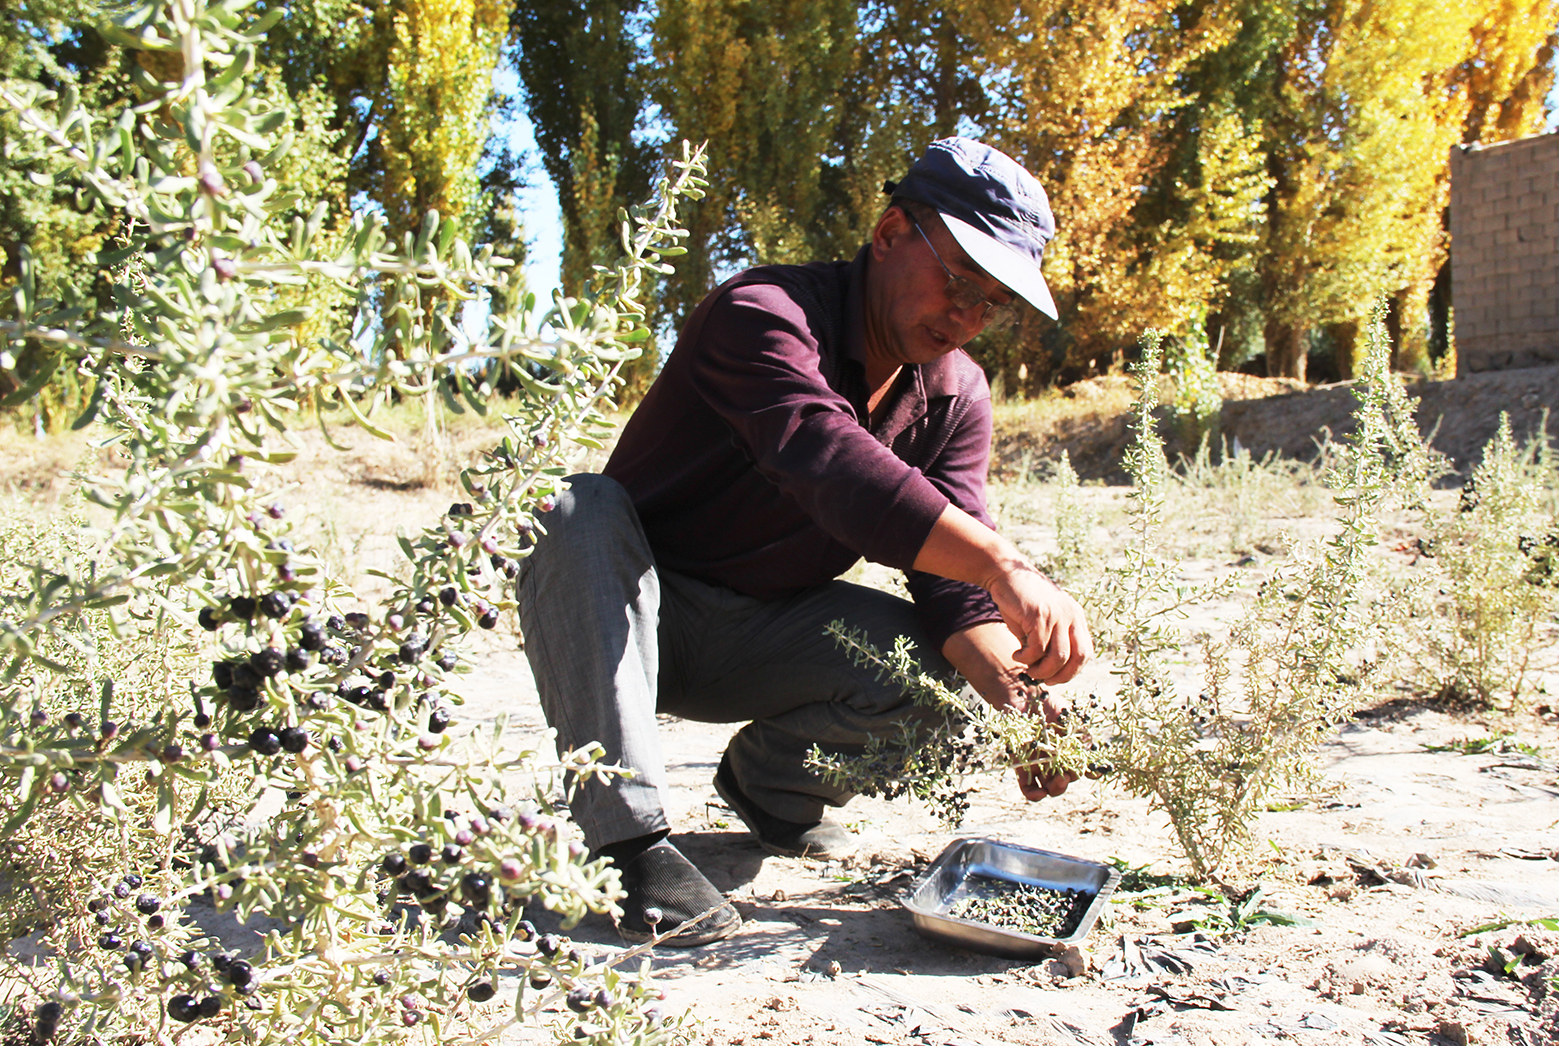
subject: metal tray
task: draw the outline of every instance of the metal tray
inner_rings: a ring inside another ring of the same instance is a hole
[[[1083,940],[1097,921],[1120,878],[1120,871],[1107,864],[982,837],[957,839],[942,852],[900,902],[913,916],[915,928],[924,936],[967,949],[1014,958],[1033,958],[1046,956],[1056,948]],[[1071,889],[1094,893],[1075,930],[1064,938],[1044,937],[951,916],[948,911],[971,892],[972,881],[981,877],[1057,890]]]

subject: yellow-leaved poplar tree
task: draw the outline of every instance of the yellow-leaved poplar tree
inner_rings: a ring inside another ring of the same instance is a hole
[[[1228,42],[1235,27],[1227,4],[1190,5],[1167,0],[1108,0],[1080,5],[1054,0],[965,0],[959,6],[961,24],[975,45],[975,69],[992,94],[985,137],[1023,162],[1048,190],[1059,229],[1043,268],[1062,317],[1059,327],[1038,321],[1010,339],[995,363],[1009,389],[1020,371],[1035,381],[1059,362],[1079,372],[1107,363],[1145,327],[1178,328],[1205,311],[1205,300],[1219,288],[1225,263],[1213,249],[1221,237],[1249,237],[1249,215],[1264,185],[1260,160],[1245,147],[1238,121],[1215,123],[1198,146],[1204,161],[1199,176],[1176,187],[1190,210],[1176,219],[1139,222],[1137,212],[1183,136],[1176,115],[1188,102],[1180,82],[1191,63]]]
[[[383,168],[380,197],[392,235],[417,230],[428,210],[437,210],[442,216],[469,220],[477,201],[478,165],[488,134],[487,119],[493,74],[507,27],[508,7],[496,0],[400,0],[393,10],[393,35],[388,54],[378,146]]]
[[[1469,135],[1495,131],[1501,138],[1533,129],[1542,110],[1527,97],[1542,80],[1543,46],[1552,33],[1559,3],[1528,0],[1332,0],[1296,20],[1295,31],[1279,52],[1279,72],[1267,121],[1269,166],[1276,178],[1262,263],[1269,373],[1304,378],[1309,331],[1323,328],[1332,332],[1342,376],[1351,374],[1353,339],[1376,299],[1392,299],[1399,368],[1420,371],[1428,366],[1427,302],[1448,248],[1444,217],[1449,201],[1449,150]]]
[[[842,202],[826,189],[826,172],[837,143],[843,88],[855,69],[856,6],[844,0],[666,0],[658,5],[653,37],[657,68],[652,96],[680,138],[710,142],[710,185],[707,197],[691,211],[689,253],[679,265],[681,291],[672,291],[666,306],[672,316],[685,315],[721,271],[755,263],[797,263],[833,257],[848,249],[827,235],[826,211]],[[846,188],[846,211],[862,186]]]

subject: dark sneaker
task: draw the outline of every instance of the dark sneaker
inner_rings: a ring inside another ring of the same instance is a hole
[[[627,895],[620,903],[623,913],[616,924],[620,935],[630,942],[641,943],[663,934],[673,934],[659,943],[675,947],[694,947],[725,938],[737,930],[743,921],[738,912],[686,857],[668,841],[663,840],[619,865],[622,886]],[[712,908],[712,912],[690,926],[688,922]]]
[[[715,790],[754,834],[764,850],[778,856],[835,859],[847,856],[855,850],[858,841],[851,833],[828,818],[809,823],[791,822],[766,813],[748,798],[738,786],[727,755],[723,756],[714,781]]]

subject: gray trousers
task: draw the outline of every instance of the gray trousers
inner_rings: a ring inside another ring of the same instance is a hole
[[[889,648],[901,633],[914,640],[924,669],[951,678],[952,669],[922,638],[913,604],[890,594],[837,580],[777,601],[760,600],[658,568],[633,506],[621,485],[601,475],[571,476],[570,488],[541,520],[547,531],[522,566],[516,592],[526,651],[547,720],[556,729],[559,753],[598,740],[608,760],[634,769],[635,776],[582,787],[571,808],[591,849],[669,828],[662,800],[667,781],[656,721],[657,711],[703,722],[747,722],[727,748],[738,785],[753,802],[772,815],[794,822],[816,822],[826,806],[841,806],[853,796],[803,766],[814,742],[828,752],[857,752],[871,736],[894,737],[899,720],[933,716],[879,678],[876,668],[855,666],[823,629],[836,618],[865,631],[878,648]]]

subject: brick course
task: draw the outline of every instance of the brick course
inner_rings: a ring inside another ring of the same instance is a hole
[[[1455,339],[1460,373],[1559,364],[1559,132],[1494,145],[1452,148],[1451,155],[1451,256]]]

